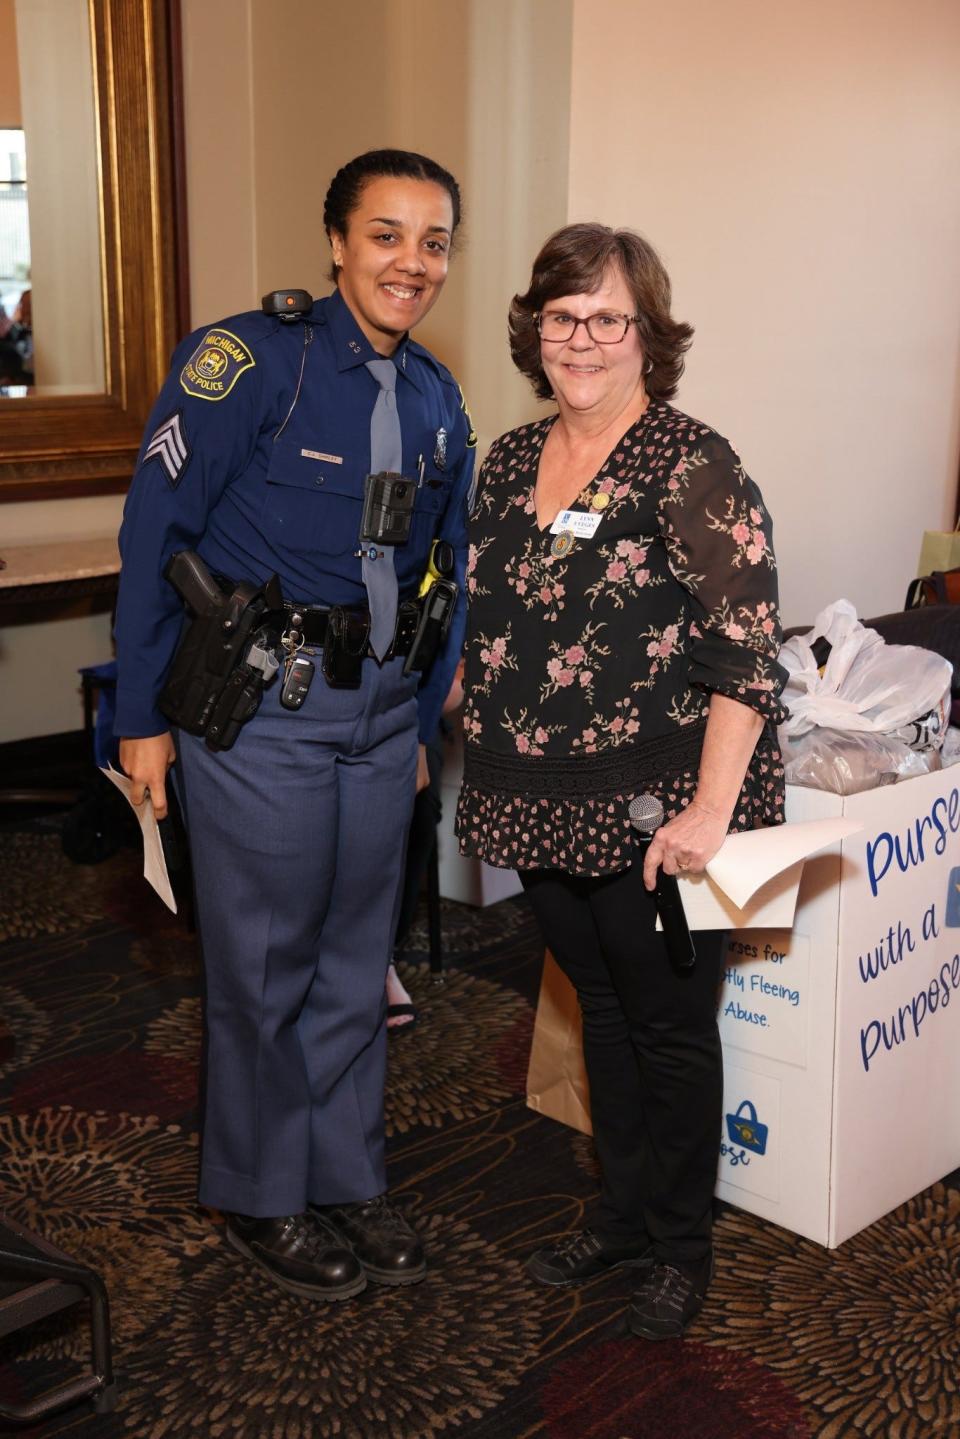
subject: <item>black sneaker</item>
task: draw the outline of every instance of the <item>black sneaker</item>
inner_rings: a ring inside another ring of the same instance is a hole
[[[323,1218],[352,1252],[368,1278],[376,1283],[391,1285],[410,1285],[418,1283],[425,1277],[427,1267],[421,1242],[403,1215],[390,1203],[386,1193],[366,1201],[341,1205],[311,1206],[311,1212]]]
[[[673,1264],[657,1262],[632,1297],[627,1312],[627,1328],[634,1334],[645,1339],[656,1340],[680,1337],[702,1307],[706,1292],[713,1275],[713,1258],[712,1253],[697,1261]]]
[[[645,1270],[652,1268],[654,1259],[650,1246],[645,1241],[642,1247],[625,1248],[606,1243],[591,1229],[571,1232],[555,1245],[545,1247],[533,1253],[526,1262],[527,1272],[540,1283],[556,1286],[563,1286],[577,1283],[616,1268],[623,1267]]]
[[[367,1281],[360,1264],[334,1231],[315,1215],[307,1214],[276,1218],[255,1218],[235,1213],[226,1213],[226,1239],[237,1250],[252,1260],[280,1287],[300,1297],[318,1300],[343,1300],[360,1293],[366,1286]]]

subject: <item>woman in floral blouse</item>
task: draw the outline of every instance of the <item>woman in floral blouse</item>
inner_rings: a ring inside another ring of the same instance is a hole
[[[653,248],[634,232],[581,223],[552,235],[535,260],[530,287],[510,308],[511,351],[541,399],[555,399],[559,414],[504,434],[491,448],[481,474],[471,539],[465,687],[465,764],[457,827],[464,853],[519,871],[548,946],[578,990],[602,1188],[596,1222],[530,1257],[529,1271],[544,1284],[570,1284],[623,1264],[640,1280],[626,1316],[631,1331],[649,1339],[679,1335],[699,1310],[712,1272],[711,1209],[721,1130],[722,1059],[715,1017],[723,935],[699,931],[693,971],[673,968],[655,926],[655,872],[700,871],[729,832],[782,821],[783,775],[775,734],[785,673],[777,663],[779,617],[770,521],[761,498],[726,439],[671,406],[693,330],[671,318],[669,278]],[[642,865],[632,844],[628,805],[638,795],[655,795],[667,815]]]

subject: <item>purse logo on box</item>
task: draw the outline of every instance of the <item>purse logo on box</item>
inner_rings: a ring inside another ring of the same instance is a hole
[[[728,1133],[731,1143],[740,1145],[761,1156],[765,1154],[769,1127],[759,1121],[755,1107],[750,1100],[744,1100],[738,1107],[734,1114],[727,1114],[726,1119]]]
[[[960,866],[952,869],[949,877],[945,911],[945,926],[950,927],[960,927]]]

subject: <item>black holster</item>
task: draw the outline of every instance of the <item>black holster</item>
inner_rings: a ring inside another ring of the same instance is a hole
[[[159,709],[173,724],[204,739],[212,750],[228,749],[235,741],[241,725],[252,717],[259,706],[263,689],[276,673],[276,662],[258,665],[248,661],[257,654],[269,657],[277,646],[283,628],[282,595],[276,574],[259,587],[245,581],[234,583],[211,575],[201,558],[192,551],[181,551],[172,556],[163,573],[186,604],[190,618],[183,631],[159,700]]]

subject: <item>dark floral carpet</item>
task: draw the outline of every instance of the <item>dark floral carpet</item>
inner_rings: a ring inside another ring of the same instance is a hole
[[[55,824],[48,820],[0,830],[0,1076],[5,1102],[0,1119],[0,1209],[104,1274],[111,1299],[120,1394],[116,1412],[98,1417],[85,1406],[21,1433],[135,1439],[424,1439],[835,1439],[859,1435],[909,1439],[960,1437],[959,1176],[954,1174],[832,1253],[732,1208],[722,1211],[717,1228],[717,1275],[704,1310],[684,1341],[655,1345],[629,1339],[621,1324],[629,1281],[616,1273],[574,1290],[545,1290],[526,1279],[522,1258],[547,1237],[582,1223],[597,1183],[589,1141],[525,1108],[523,1087],[539,974],[539,946],[522,899],[479,910],[444,904],[447,982],[436,987],[426,971],[424,927],[416,928],[405,974],[421,1016],[413,1034],[392,1041],[388,1107],[392,1188],[430,1244],[428,1281],[410,1291],[374,1289],[346,1306],[312,1305],[282,1294],[224,1243],[221,1224],[194,1204],[200,1007],[197,944],[146,888],[131,850],[97,866],[77,867],[63,856]],[[79,1368],[88,1346],[82,1314],[72,1311],[0,1341],[0,1397],[9,1403],[40,1392]]]

